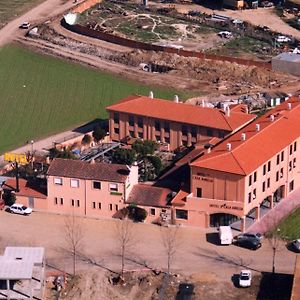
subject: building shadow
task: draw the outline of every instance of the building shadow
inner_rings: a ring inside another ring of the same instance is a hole
[[[97,118],[87,123],[72,130],[73,132],[78,133],[84,134],[91,131],[95,129],[96,126],[99,126],[105,130],[108,131],[108,119],[105,119]]]
[[[275,299],[286,300],[290,299],[293,283],[293,275],[289,274],[275,273],[275,274],[267,272],[263,272],[262,277],[260,283],[258,294],[256,299],[261,300],[271,300]]]
[[[206,241],[209,243],[216,245],[220,245],[220,243],[219,234],[215,232],[211,233],[207,233],[206,236]]]

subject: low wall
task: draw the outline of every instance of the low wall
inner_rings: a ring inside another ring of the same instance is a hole
[[[151,51],[157,51],[175,54],[186,57],[195,57],[201,59],[207,59],[217,61],[225,61],[242,65],[249,66],[254,66],[267,69],[271,69],[271,63],[236,58],[232,57],[222,56],[211,54],[206,54],[202,52],[191,51],[169,47],[165,47],[132,40],[125,38],[102,32],[94,30],[84,26],[78,24],[72,25],[67,24],[63,18],[61,21],[61,25],[65,28],[76,33],[106,41],[107,42],[112,43],[131,48],[144,50]]]

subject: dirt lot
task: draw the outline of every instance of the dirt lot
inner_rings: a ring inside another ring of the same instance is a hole
[[[270,246],[267,240],[263,242],[262,248],[254,252],[234,246],[223,247],[216,245],[216,234],[197,228],[180,228],[178,232],[178,241],[177,250],[171,265],[171,273],[181,274],[182,281],[201,282],[198,286],[200,295],[211,295],[211,299],[215,299],[224,294],[225,289],[232,298],[222,298],[227,299],[239,299],[242,292],[250,297],[244,299],[253,299],[248,295],[252,290],[242,290],[235,287],[232,281],[232,276],[239,273],[242,268],[250,268],[255,276],[260,276],[261,272],[269,272],[272,268],[272,258]],[[110,295],[112,289],[111,284],[107,284],[108,269],[119,273],[120,267],[120,260],[118,248],[116,243],[115,220],[100,220],[80,218],[84,237],[80,258],[77,264],[78,274],[89,274],[89,276],[82,275],[78,288],[78,295],[68,299],[89,299],[84,295],[91,295],[91,299],[98,299],[98,290],[91,289],[98,287],[98,281],[100,290]],[[7,245],[38,246],[44,246],[46,250],[46,257],[49,271],[54,270],[72,271],[71,258],[66,247],[64,231],[64,223],[65,217],[59,215],[47,214],[35,212],[29,217],[13,215],[0,211],[1,223],[6,225],[0,227],[1,245],[1,253]],[[134,224],[134,234],[136,242],[126,257],[125,270],[136,270],[145,269],[145,264],[151,268],[166,270],[166,257],[162,243],[161,228],[153,225],[145,224]],[[283,243],[276,255],[276,271],[285,274],[293,274],[296,254],[287,250]],[[133,287],[132,290],[124,292],[134,296],[137,290]],[[109,299],[138,299],[118,296]],[[107,285],[104,289],[100,289],[103,283]],[[260,293],[255,288],[252,293]],[[93,291],[97,298],[92,298]],[[172,292],[176,293],[177,286]],[[99,269],[103,272],[98,274]],[[254,287],[261,284],[257,283]]]

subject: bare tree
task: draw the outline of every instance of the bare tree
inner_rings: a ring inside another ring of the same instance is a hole
[[[64,233],[66,245],[68,250],[71,254],[73,261],[73,276],[77,275],[76,274],[76,259],[79,251],[83,245],[84,232],[83,231],[81,220],[75,217],[73,212],[72,216],[70,216],[66,217],[64,224]]]
[[[162,227],[161,230],[161,235],[164,248],[167,259],[167,274],[169,275],[170,273],[171,265],[179,245],[178,240],[178,227],[177,227],[171,226],[173,227]]]
[[[121,259],[121,277],[123,277],[124,271],[125,261],[125,257],[130,249],[133,247],[134,243],[134,225],[131,221],[127,220],[123,220],[115,223],[116,225],[115,230],[116,236],[118,243]]]
[[[265,237],[267,238],[272,249],[272,272],[274,275],[275,271],[275,266],[276,254],[280,247],[282,238],[280,234],[280,230],[278,227],[279,222],[276,217],[272,217],[274,218],[269,218],[267,224],[269,230],[265,233]]]

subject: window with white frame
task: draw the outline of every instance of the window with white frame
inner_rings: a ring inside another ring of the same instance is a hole
[[[112,192],[117,192],[118,190],[118,184],[114,183],[110,183],[109,186],[109,190]]]
[[[79,186],[79,180],[77,179],[71,179],[71,187],[74,188],[78,188]]]
[[[63,183],[63,179],[61,178],[55,177],[54,180],[54,184],[58,185],[62,185]]]

